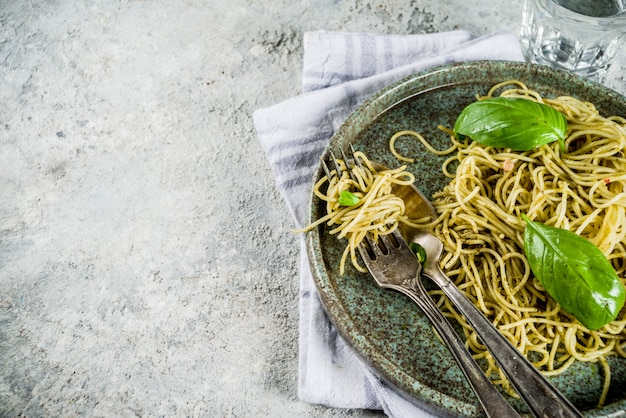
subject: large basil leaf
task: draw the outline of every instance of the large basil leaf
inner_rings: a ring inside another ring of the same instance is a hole
[[[460,114],[455,123],[454,130],[457,137],[466,136],[484,145],[500,148],[510,148],[517,151],[527,151],[541,145],[557,141],[563,144],[567,127],[567,121],[564,115],[549,106],[526,99],[520,98],[497,97],[474,102],[467,106]]]
[[[527,224],[524,233],[524,249],[532,271],[547,291],[563,309],[575,316],[587,329],[596,330],[615,319],[624,304],[626,292],[623,285],[609,261],[594,244],[570,231],[545,225],[538,222],[534,222],[523,216]]]

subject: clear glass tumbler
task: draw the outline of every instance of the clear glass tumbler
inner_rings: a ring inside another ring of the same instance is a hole
[[[526,0],[523,13],[521,39],[527,61],[563,69],[601,82],[617,53],[623,48],[626,37],[626,0]]]

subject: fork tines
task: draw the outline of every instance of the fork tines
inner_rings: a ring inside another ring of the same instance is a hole
[[[363,167],[361,162],[355,155],[356,151],[351,143],[349,146],[349,154],[347,155],[343,149],[339,149],[344,163],[345,169],[353,178],[351,160],[356,166]],[[343,170],[337,159],[332,151],[329,151],[330,156],[329,160],[332,164],[334,168],[334,174],[338,177],[340,177]],[[333,170],[328,166],[327,162],[322,159],[321,161],[323,170],[329,180],[333,175]]]
[[[369,233],[365,235],[364,242],[361,243],[366,251],[368,256],[373,260],[385,255],[389,255],[392,249],[399,249],[403,240],[402,236],[397,228],[389,234],[378,234],[378,241]]]

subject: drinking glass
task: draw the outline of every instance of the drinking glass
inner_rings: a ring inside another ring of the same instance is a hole
[[[525,55],[527,61],[563,69],[601,82],[618,52],[623,48],[626,37],[626,0],[525,0],[522,23],[521,40]]]

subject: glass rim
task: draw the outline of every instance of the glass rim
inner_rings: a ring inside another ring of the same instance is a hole
[[[572,10],[559,4],[553,0],[527,0],[536,4],[536,6],[541,8],[544,13],[546,13],[553,18],[566,20],[574,23],[593,24],[601,23],[605,25],[613,25],[614,29],[618,29],[619,25],[626,23],[626,7],[614,15],[597,17],[583,14]],[[626,32],[626,27],[622,27],[623,31]]]

